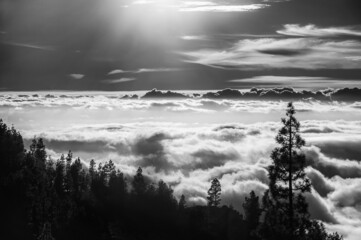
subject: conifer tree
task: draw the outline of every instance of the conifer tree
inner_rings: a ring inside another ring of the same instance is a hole
[[[24,189],[28,183],[29,179],[24,180],[25,171],[22,169],[24,165],[24,146],[22,137],[19,132],[16,131],[14,127],[9,128],[0,118],[0,184],[1,202],[0,207],[1,217],[3,220],[0,229],[0,234],[2,238],[13,239],[26,239],[26,231],[23,231],[23,227],[26,222],[26,217],[27,213],[24,206],[28,203]],[[12,219],[17,221],[11,221]]]
[[[276,141],[280,146],[275,148],[271,155],[273,162],[269,169],[269,176],[270,180],[269,187],[269,194],[267,193],[269,200],[265,199],[269,207],[273,207],[277,211],[281,214],[272,214],[268,217],[280,216],[278,220],[280,224],[287,227],[283,233],[289,239],[297,239],[305,234],[304,230],[309,218],[307,210],[307,204],[302,194],[311,190],[311,184],[304,171],[305,165],[305,158],[300,149],[306,144],[299,134],[300,124],[294,116],[296,112],[292,103],[289,103],[286,111],[286,118],[282,118],[282,125],[276,137]],[[270,221],[270,218],[264,221]]]
[[[21,167],[21,160],[24,155],[24,146],[22,137],[19,132],[16,131],[14,127],[10,128],[0,119],[0,188],[9,183],[15,174]]]
[[[30,146],[30,150],[32,154],[35,158],[38,161],[45,165],[46,158],[47,156],[44,143],[42,138],[37,138],[39,139],[34,138],[32,141],[32,143]]]
[[[74,195],[78,198],[79,198],[79,194],[81,190],[81,180],[82,182],[81,175],[82,165],[79,157],[71,164],[70,171],[72,186],[72,191]]]
[[[103,179],[104,177],[104,184],[107,185],[108,185],[109,181],[111,175],[116,175],[116,171],[115,166],[112,160],[109,160],[109,161],[105,163],[102,169],[102,173],[104,174]]]
[[[161,179],[158,183],[157,193],[159,197],[164,198],[171,198],[173,193],[173,190],[162,180]]]
[[[95,190],[94,189],[94,181],[96,177],[97,173],[96,164],[94,160],[93,159],[90,161],[89,168],[89,176],[90,186],[89,186],[91,191]]]
[[[209,190],[208,191],[208,196],[207,198],[208,202],[208,206],[213,207],[213,206],[216,207],[220,204],[221,198],[221,186],[219,180],[216,178],[214,178],[211,183],[211,186]]]
[[[115,170],[111,172],[109,179],[109,193],[111,201],[113,205],[118,205],[120,209],[124,207],[124,205],[127,192],[127,185],[125,177],[124,179],[124,174],[119,170],[115,171]]]
[[[65,191],[64,187],[65,181],[65,159],[64,155],[61,155],[60,159],[56,162],[56,174],[55,178],[54,183],[55,190],[58,196],[61,198],[63,197]]]
[[[33,228],[33,230],[37,235],[41,230],[44,223],[52,218],[53,206],[52,202],[54,189],[52,183],[53,181],[52,176],[52,172],[47,171],[50,170],[49,165],[46,161],[47,155],[43,141],[41,138],[34,138],[30,147],[30,151],[27,157],[27,168],[28,175],[31,179],[31,181],[27,182],[27,193],[30,199],[29,204],[29,208],[30,224]]]
[[[133,179],[132,183],[133,191],[136,195],[140,195],[144,194],[147,188],[142,172],[142,168],[140,166],[137,170],[136,174]]]
[[[246,223],[247,225],[247,234],[249,239],[254,239],[253,235],[255,235],[253,233],[257,228],[259,224],[260,217],[262,212],[259,201],[259,197],[257,196],[256,195],[254,191],[250,191],[249,197],[245,197],[245,201],[242,206],[244,210]]]
[[[94,177],[94,175],[96,171],[96,164],[93,158],[90,162],[89,167],[89,174],[91,178],[91,181]]]
[[[178,206],[179,210],[183,210],[185,209],[187,205],[186,200],[184,195],[182,194],[178,203]]]
[[[71,151],[69,149],[69,151],[65,160],[66,160],[66,164],[65,171],[66,172],[65,177],[65,189],[67,193],[70,193],[72,189],[73,185],[71,173],[71,169],[72,159],[73,156]]]
[[[156,198],[157,202],[161,205],[161,208],[166,209],[167,209],[168,212],[170,209],[175,210],[177,207],[177,202],[173,195],[173,191],[171,187],[166,184],[163,180],[160,180],[158,183],[158,187],[156,190]]]

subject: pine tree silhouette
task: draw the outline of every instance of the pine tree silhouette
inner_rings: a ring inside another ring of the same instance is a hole
[[[242,204],[244,210],[247,229],[247,235],[248,239],[256,239],[254,231],[256,230],[259,224],[260,218],[262,211],[260,206],[259,197],[257,196],[256,195],[254,191],[250,191],[249,197],[245,197],[245,203]]]
[[[270,180],[269,187],[269,191],[265,195],[268,199],[264,199],[264,205],[270,208],[275,208],[265,215],[271,219],[264,220],[270,222],[279,222],[281,229],[279,233],[285,238],[294,239],[301,237],[305,234],[304,230],[309,218],[307,208],[307,204],[302,194],[311,190],[311,184],[304,171],[305,165],[305,158],[300,149],[306,144],[299,134],[300,124],[294,116],[296,112],[292,103],[289,103],[286,112],[286,118],[282,118],[282,125],[276,137],[276,141],[280,146],[275,148],[271,155],[273,163],[269,168],[269,176]]]
[[[65,190],[65,160],[64,155],[61,155],[61,157],[56,163],[56,173],[54,183],[55,190],[58,196],[61,198],[64,196]]]
[[[147,188],[144,178],[142,173],[143,171],[141,167],[140,166],[137,170],[136,174],[133,179],[132,183],[133,191],[136,195],[141,195],[145,193]]]
[[[179,210],[183,210],[185,209],[187,205],[186,200],[184,195],[182,194],[178,203],[178,206]]]
[[[211,183],[211,186],[209,190],[208,191],[208,198],[207,196],[208,202],[208,206],[213,207],[213,206],[216,207],[220,204],[221,198],[221,186],[219,180],[216,178],[214,178]]]

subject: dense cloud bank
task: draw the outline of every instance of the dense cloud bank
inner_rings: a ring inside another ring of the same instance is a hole
[[[282,88],[269,88],[265,89],[261,88],[253,88],[246,91],[242,91],[235,89],[225,89],[217,91],[210,91],[205,93],[193,91],[181,91],[177,92],[173,91],[163,91],[154,89],[143,94],[124,94],[107,92],[102,96],[114,99],[192,99],[223,99],[246,100],[272,100],[295,101],[305,101],[314,100],[332,102],[330,101],[349,102],[361,101],[361,88],[328,89],[315,91],[305,90],[297,90],[293,88],[284,87]],[[32,102],[36,102],[38,98],[52,99],[71,98],[80,99],[84,97],[93,97],[96,95],[90,92],[83,94],[75,95],[73,94],[69,95],[65,92],[60,94],[55,92],[51,94],[19,94],[14,97],[14,93],[8,92],[4,92],[0,94],[0,98],[4,103],[8,100],[15,99],[12,101],[20,102],[25,101]]]
[[[221,91],[215,92],[210,92],[201,96],[204,98],[214,98],[227,99],[231,98],[233,99],[270,100],[283,100],[287,101],[308,100],[331,101],[346,101],[344,102],[361,101],[361,89],[357,88],[351,89],[347,88],[335,90],[331,90],[329,89],[321,91],[310,91],[306,90],[298,91],[291,88],[284,88],[264,89],[260,89],[254,88],[249,91],[243,93],[237,90],[231,89],[226,89]]]
[[[278,99],[243,99],[244,94],[236,90],[225,90],[215,94],[204,93],[202,97],[189,92],[177,93],[178,95],[182,94],[183,98],[173,95],[175,97],[164,97],[155,90],[147,94],[148,98],[134,98],[134,94],[140,96],[145,93],[123,93],[128,96],[127,100],[119,93],[86,93],[78,92],[72,93],[58,92],[30,94],[24,93],[5,93],[0,96],[0,114],[4,116],[6,121],[14,123],[19,128],[34,128],[46,130],[46,125],[63,125],[79,123],[96,124],[115,123],[150,122],[199,123],[231,123],[235,122],[248,123],[263,121],[278,121],[282,115],[286,104],[286,100]],[[349,102],[306,100],[298,100],[293,102],[301,116],[300,120],[314,119],[323,120],[348,120],[361,119],[361,102]],[[333,125],[328,126],[316,126],[301,130],[307,133],[323,132],[336,133],[340,130]],[[348,149],[347,154],[359,155],[357,151],[351,151],[346,144],[342,144]],[[337,157],[346,151],[334,152],[333,156]],[[171,95],[173,93],[163,92],[162,94]],[[254,91],[254,95],[261,94]],[[237,98],[230,98],[236,94]]]
[[[346,88],[334,90],[330,89],[315,91],[304,90],[298,91],[292,88],[283,88],[263,89],[253,88],[248,91],[242,92],[238,90],[234,89],[226,89],[214,92],[208,92],[204,94],[195,94],[189,95],[170,91],[164,92],[154,89],[148,92],[140,98],[199,98],[222,99],[230,99],[253,100],[283,100],[287,101],[308,100],[331,101],[343,101],[347,102],[360,101],[361,99],[361,89],[357,88],[349,89],[351,88]]]

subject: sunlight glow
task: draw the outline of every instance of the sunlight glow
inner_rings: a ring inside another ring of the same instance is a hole
[[[114,27],[120,40],[122,36],[137,35],[137,41],[140,41],[155,44],[165,50],[167,46],[176,47],[179,42],[181,36],[186,32],[192,31],[192,29],[199,29],[204,23],[209,22],[209,15],[196,15],[191,13],[199,12],[212,14],[213,13],[238,12],[246,12],[253,11],[267,7],[267,4],[245,4],[221,2],[210,1],[174,0],[143,0],[123,1],[109,0],[109,6],[114,13],[111,22],[114,22]],[[119,10],[112,10],[114,8]]]

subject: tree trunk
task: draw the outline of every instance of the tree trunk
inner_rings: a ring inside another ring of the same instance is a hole
[[[289,135],[289,212],[290,230],[290,240],[293,240],[293,197],[292,178],[292,125],[291,118],[290,116]]]

